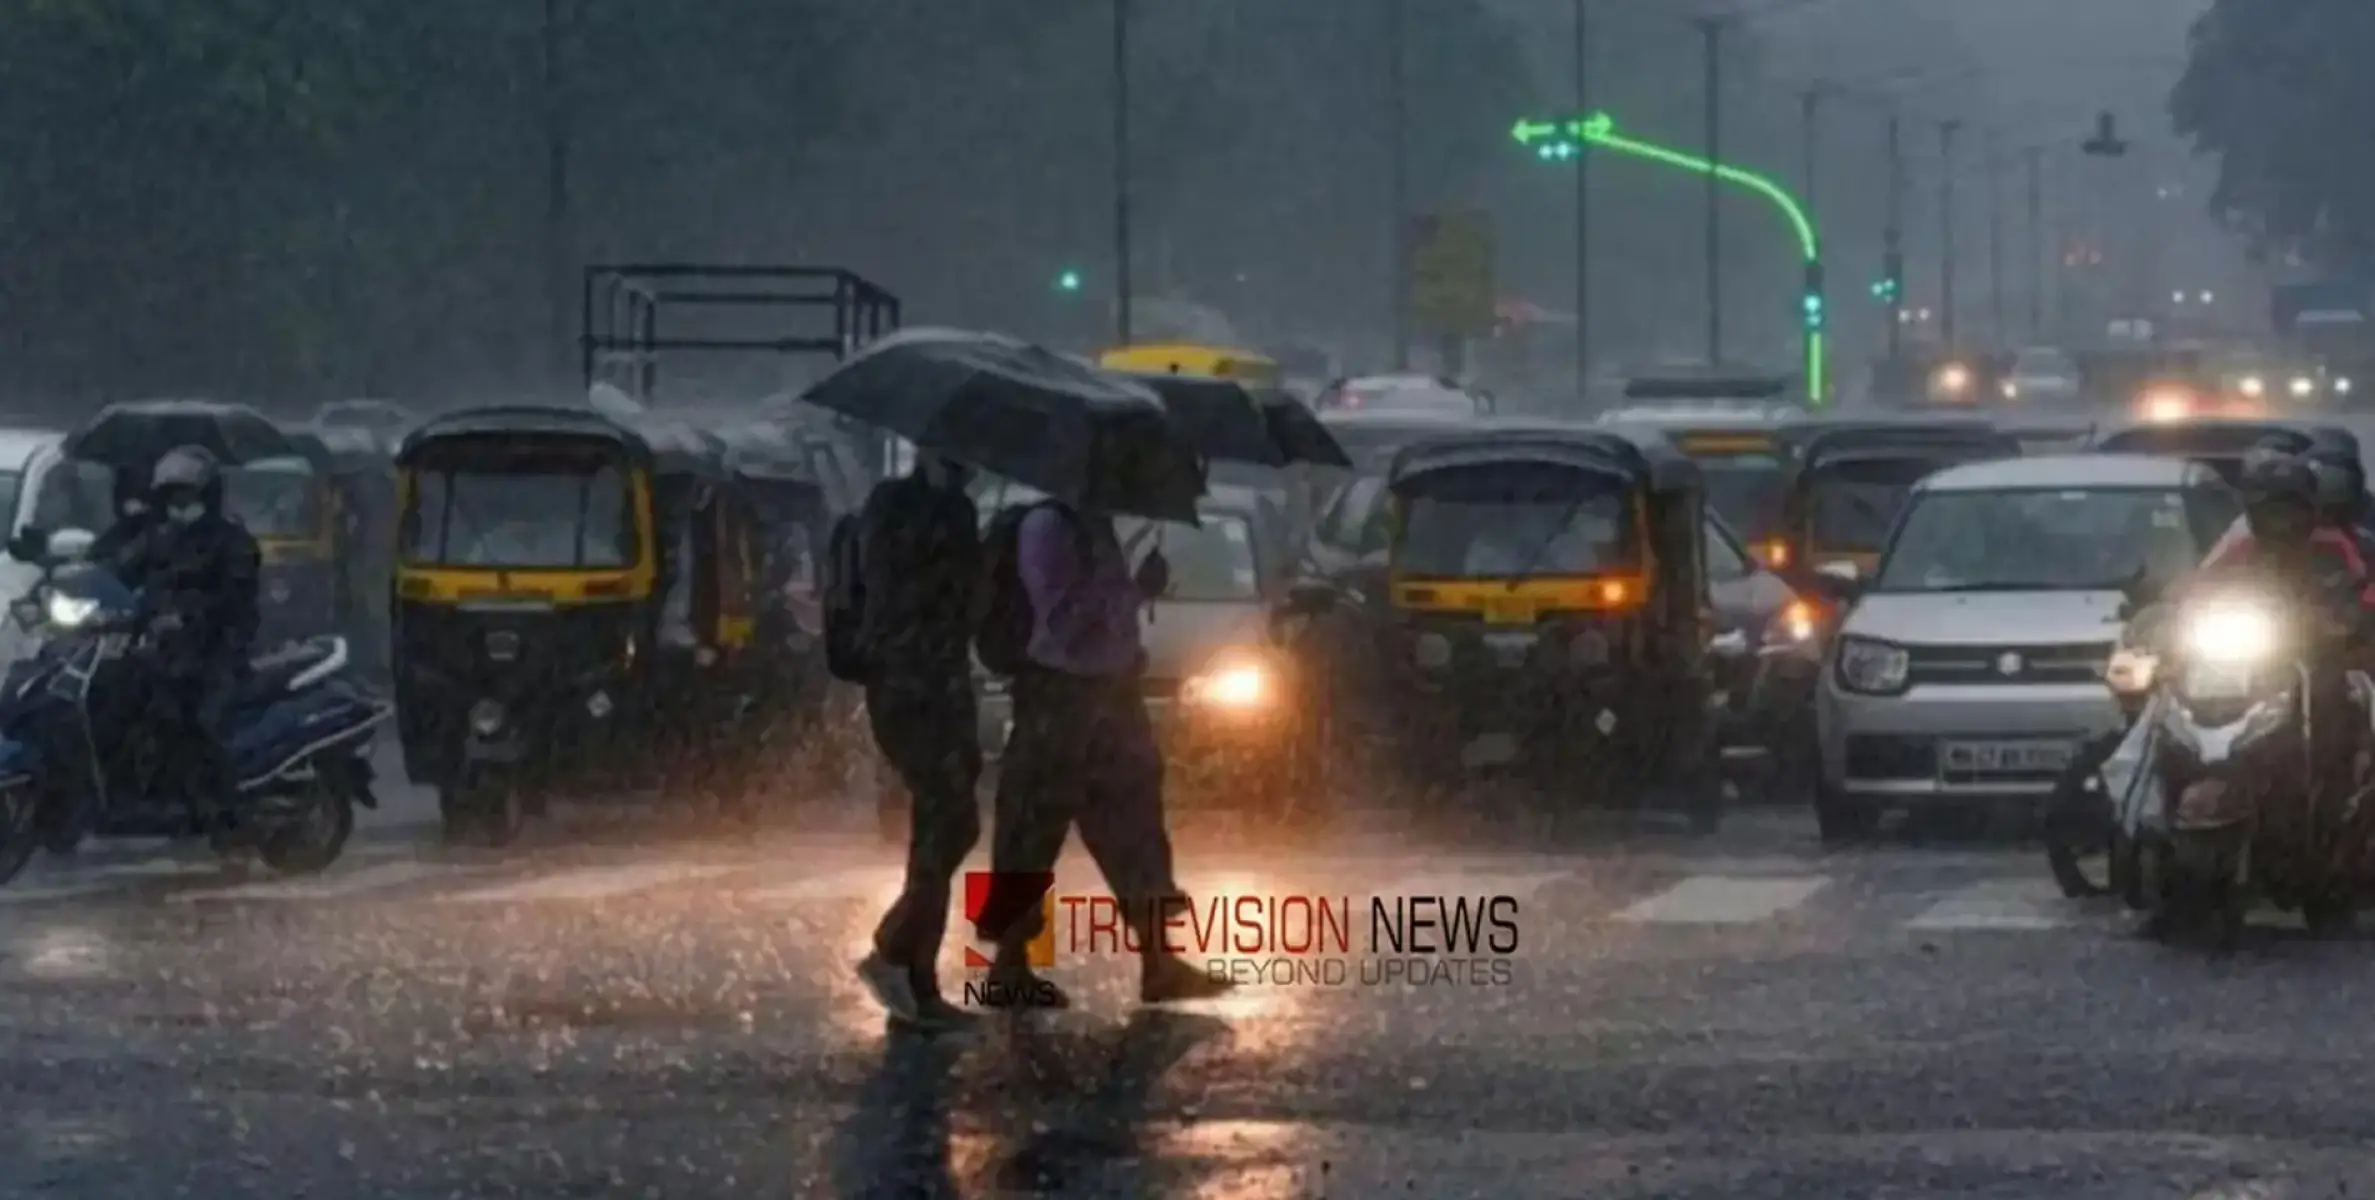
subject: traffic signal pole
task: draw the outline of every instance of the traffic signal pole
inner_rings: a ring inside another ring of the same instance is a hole
[[[1707,326],[1707,355],[1710,367],[1720,364],[1723,354],[1721,220],[1721,181],[1711,173],[1705,179],[1705,247]],[[1709,18],[1698,21],[1703,38],[1705,146],[1704,156],[1709,163],[1722,163],[1721,136],[1721,36],[1724,28],[1721,19]]]
[[[1590,378],[1590,257],[1589,154],[1578,152],[1575,157],[1575,278],[1574,282],[1576,395],[1580,403]],[[1573,0],[1573,53],[1575,112],[1589,112],[1589,0]]]

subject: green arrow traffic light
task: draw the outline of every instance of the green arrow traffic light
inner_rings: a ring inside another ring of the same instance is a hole
[[[1081,272],[1069,269],[1060,272],[1056,278],[1055,283],[1057,290],[1069,293],[1074,293],[1082,290],[1084,282]]]

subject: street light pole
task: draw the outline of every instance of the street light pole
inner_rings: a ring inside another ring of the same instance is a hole
[[[1590,379],[1590,259],[1589,152],[1576,154],[1574,301],[1576,393],[1580,399]],[[1573,0],[1573,27],[1574,111],[1581,114],[1589,111],[1589,73],[1590,55],[1589,0]]]
[[[1409,321],[1411,248],[1409,238],[1407,158],[1406,0],[1387,0],[1389,105],[1390,227],[1392,254],[1391,322],[1394,369],[1407,372],[1410,361],[1410,338]]]
[[[1886,333],[1889,358],[1893,362],[1900,356],[1904,306],[1901,272],[1903,239],[1905,184],[1900,114],[1892,104],[1887,127],[1887,222],[1884,234],[1884,267],[1895,270],[1896,289],[1889,298]]]
[[[1989,277],[1990,297],[1990,335],[1999,343],[2005,340],[2007,323],[2004,284],[2002,190],[1999,168],[2002,160],[1999,138],[1991,131],[1985,165],[1988,194]]]
[[[1941,338],[1950,353],[1957,344],[1956,315],[1956,249],[1954,193],[1954,141],[1962,123],[1958,121],[1948,120],[1939,123],[1941,149],[1940,186],[1941,198],[1941,283],[1940,318]]]
[[[1127,346],[1133,341],[1130,132],[1129,113],[1131,95],[1128,70],[1129,26],[1129,0],[1113,0],[1111,63],[1113,87],[1113,223],[1115,242],[1116,328],[1117,344]]]
[[[573,356],[568,351],[575,341],[569,330],[570,315],[579,308],[571,294],[575,240],[571,226],[570,193],[571,108],[566,91],[562,0],[544,0],[542,32],[542,80],[546,110],[547,162],[546,232],[547,246],[547,292],[550,354],[546,369],[557,382],[566,378]]]
[[[1705,176],[1705,249],[1707,305],[1707,355],[1710,366],[1723,361],[1721,223],[1720,216],[1721,180],[1712,171]],[[1697,20],[1703,38],[1705,145],[1705,157],[1711,162],[1722,162],[1720,74],[1722,19],[1704,18]]]
[[[2029,321],[2031,341],[2044,341],[2045,311],[2045,260],[2042,238],[2042,147],[2031,146],[2026,149],[2027,253],[2029,264]]]

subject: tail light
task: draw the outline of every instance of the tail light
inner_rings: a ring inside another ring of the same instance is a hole
[[[1769,568],[1779,569],[1789,566],[1792,558],[1788,542],[1781,538],[1772,538],[1763,543],[1758,549],[1758,553]]]

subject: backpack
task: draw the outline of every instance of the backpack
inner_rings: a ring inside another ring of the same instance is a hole
[[[1054,501],[1009,507],[995,514],[982,542],[985,576],[981,614],[976,629],[976,654],[982,666],[997,676],[1012,677],[1029,666],[1028,647],[1034,629],[1035,613],[1019,572],[1020,529],[1030,513],[1048,507],[1061,515],[1063,511]],[[1086,537],[1081,538],[1083,555],[1087,552]],[[1072,523],[1076,535],[1083,533],[1076,523]]]
[[[861,558],[861,514],[847,512],[835,520],[829,534],[824,571],[823,614],[826,666],[832,677],[847,682],[863,682],[870,676],[872,664],[864,642],[864,593]]]

